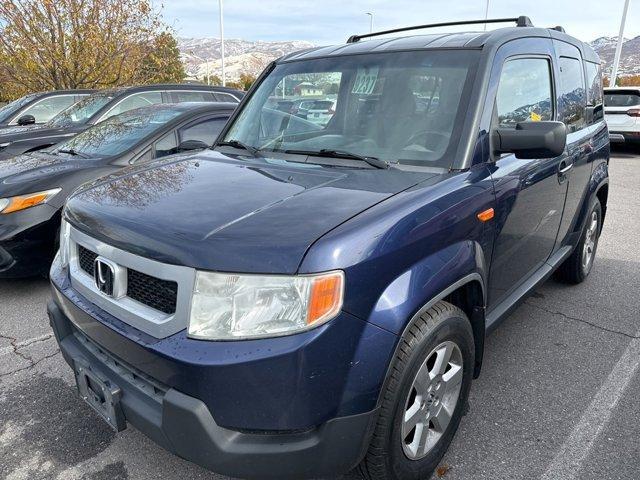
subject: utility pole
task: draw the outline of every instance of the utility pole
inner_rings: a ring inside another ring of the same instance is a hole
[[[618,39],[616,48],[615,55],[610,78],[609,86],[614,87],[616,82],[619,66],[623,41],[626,18],[628,10],[629,4],[629,0],[625,0],[622,16]]]
[[[366,12],[366,16],[367,14],[370,18],[370,33],[374,32],[373,31],[373,20],[374,16],[373,13],[369,12]]]
[[[223,13],[223,0],[219,0],[219,18],[220,28],[221,50],[222,84],[224,86],[226,86],[225,63],[225,57],[224,36]]]

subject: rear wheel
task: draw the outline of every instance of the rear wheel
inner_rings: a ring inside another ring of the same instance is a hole
[[[359,470],[369,480],[424,480],[433,472],[452,440],[465,409],[471,384],[474,361],[474,340],[470,322],[462,310],[442,300],[414,321],[402,338],[386,383],[380,413],[371,444]]]
[[[596,197],[589,212],[588,217],[578,244],[571,255],[565,261],[560,267],[557,272],[557,277],[566,282],[576,284],[580,283],[586,279],[592,269],[597,249],[602,223],[602,213],[601,204]]]

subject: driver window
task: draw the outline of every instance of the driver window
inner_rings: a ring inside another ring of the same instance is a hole
[[[129,96],[123,100],[110,110],[101,120],[101,122],[111,117],[134,109],[162,103],[162,92],[144,92]]]
[[[25,109],[11,124],[18,124],[18,117],[26,115],[31,115],[35,117],[37,123],[46,123],[59,113],[73,105],[76,101],[74,95],[64,95],[46,98]]]
[[[515,128],[516,123],[530,121],[550,121],[553,117],[553,110],[550,63],[547,59],[539,58],[521,58],[508,61],[504,64],[499,83],[494,114],[494,122],[501,128]]]

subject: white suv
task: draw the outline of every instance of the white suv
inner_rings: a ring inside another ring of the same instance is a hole
[[[604,88],[605,118],[609,128],[611,142],[620,143],[636,143],[640,144],[640,87],[617,87],[613,88]]]

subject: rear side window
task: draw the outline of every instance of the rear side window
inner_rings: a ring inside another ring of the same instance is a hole
[[[553,105],[551,100],[552,90],[550,62],[546,59],[542,58],[521,58],[508,61],[504,64],[501,75],[496,100],[496,113],[498,125],[503,128],[514,127],[518,122],[535,121],[547,121],[553,119]]]
[[[237,98],[229,94],[225,93],[219,93],[219,92],[214,94],[215,97],[217,101],[223,102],[227,102],[238,103],[238,102]]]
[[[608,91],[604,96],[604,102],[605,106],[610,107],[631,107],[640,105],[640,92],[621,90],[619,91]]]
[[[588,105],[593,106],[601,105],[603,102],[603,94],[601,70],[599,65],[589,62],[585,62],[586,70],[588,92],[587,90],[588,97]]]
[[[214,96],[211,92],[189,91],[173,91],[169,93],[171,93],[172,101],[176,103],[189,102],[208,102],[216,100]]]
[[[577,59],[568,57],[561,57],[559,60],[560,72],[559,91],[558,100],[559,106],[560,120],[564,122],[571,133],[582,128],[586,125],[585,119],[586,97],[584,74],[582,62]]]

